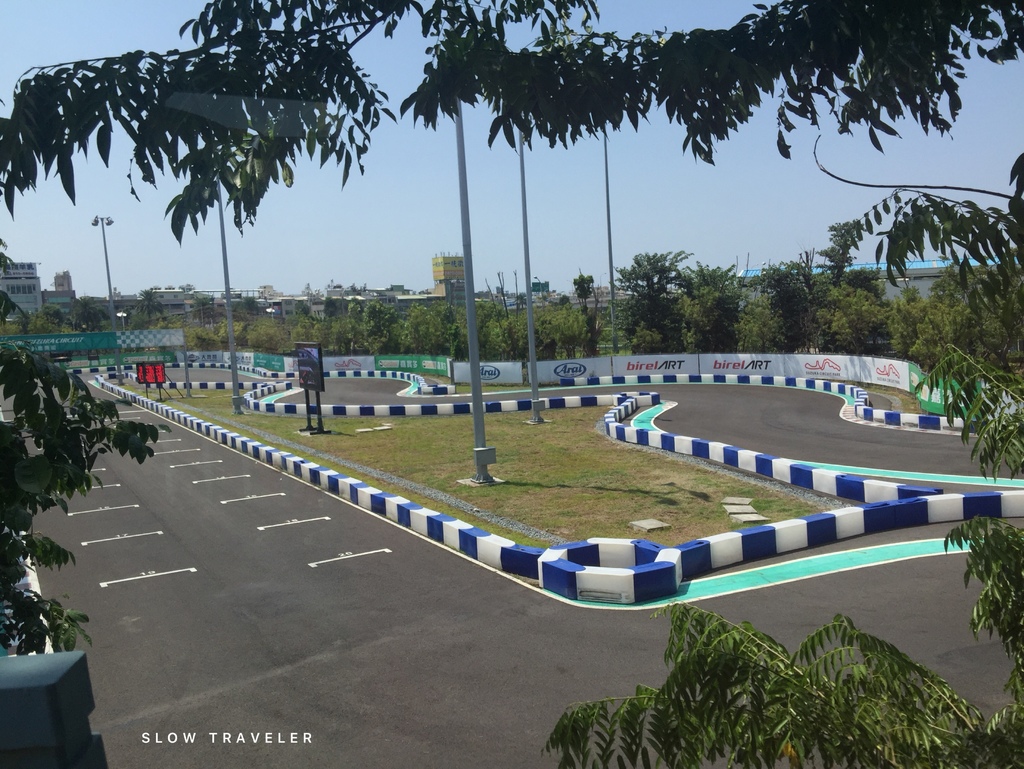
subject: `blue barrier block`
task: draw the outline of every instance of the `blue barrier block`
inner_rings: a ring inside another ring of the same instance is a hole
[[[636,429],[637,445],[645,446],[649,445],[649,430],[642,428]]]
[[[385,492],[370,494],[371,512],[372,512],[382,515],[386,514],[386,498],[397,496],[393,494]]]
[[[276,405],[273,403],[266,403],[261,405],[266,413],[276,413]]]
[[[653,562],[634,567],[634,577],[633,582],[635,603],[641,603],[670,596],[676,593],[678,587],[675,580],[675,565],[670,562]]]
[[[997,492],[966,493],[963,500],[965,520],[978,516],[1001,517],[1001,494]]]
[[[740,450],[738,447],[730,446],[725,446],[723,449],[723,463],[729,466],[738,467],[739,463],[739,457],[738,455]]]
[[[548,409],[560,409],[565,408],[565,397],[553,397],[548,399]]]
[[[898,528],[905,527],[925,525],[929,523],[928,510],[928,504],[926,500],[918,497],[891,502],[894,514],[894,526]]]
[[[485,413],[490,413],[501,412],[502,408],[501,402],[485,402],[484,407]]]
[[[490,533],[480,528],[475,527],[470,529],[459,529],[459,550],[474,559],[478,559],[478,552],[477,541],[481,538],[490,536]]]
[[[774,477],[773,461],[775,457],[771,455],[763,454],[758,454],[755,458],[755,469],[757,473],[769,477]]]
[[[726,375],[720,374],[713,374],[713,383],[726,383]]]
[[[811,547],[836,541],[837,537],[836,517],[830,513],[818,513],[802,517],[807,523],[807,534],[808,546]]]
[[[861,506],[863,510],[864,529],[865,533],[873,533],[890,530],[895,528],[895,516],[893,506],[890,502],[879,502]]]
[[[813,476],[812,469],[809,465],[796,464],[790,465],[790,484],[813,490]]]
[[[560,559],[561,560],[550,562],[546,561],[542,563],[544,588],[574,601],[578,598],[576,573],[584,570],[584,566]]]
[[[293,414],[293,415],[298,413],[296,404],[284,404],[284,413],[287,414]]]
[[[368,488],[368,484],[364,482],[349,483],[349,501],[358,506],[358,490],[364,488]]]
[[[471,403],[464,403],[457,403],[453,404],[453,414],[470,414],[472,410]],[[437,406],[435,405],[430,413],[437,414]],[[428,413],[425,409],[422,413],[425,415]]]
[[[874,413],[874,409],[871,407],[864,407],[862,413],[864,419],[868,421],[873,421]]]
[[[761,375],[761,381],[762,385],[775,385],[775,377],[771,376]]]
[[[654,562],[657,556],[666,546],[640,539],[632,540],[634,548],[635,565],[640,565]]]
[[[677,546],[681,553],[681,559],[682,575],[684,579],[708,572],[712,569],[711,547],[709,542],[705,540],[693,540]]]
[[[423,404],[421,407],[421,415],[438,415],[438,408],[436,404]]]
[[[804,387],[807,389],[817,389],[817,381],[812,379],[805,379]]]
[[[824,381],[820,384],[822,384],[822,390],[825,392],[832,392],[832,387],[833,383],[829,381]]]
[[[918,419],[920,428],[922,429],[941,430],[941,417],[934,415],[920,415]]]
[[[626,384],[626,377],[621,375],[615,375],[611,377],[611,384],[615,385],[619,385]]]
[[[775,529],[770,526],[756,526],[740,530],[742,550],[744,561],[777,555]]]
[[[651,384],[651,375],[637,375],[637,384]]]
[[[741,374],[742,375],[737,375],[737,384],[750,384],[750,376]]]
[[[897,492],[898,499],[905,499],[922,496],[931,496],[941,494],[942,490],[938,488],[930,487],[922,487],[910,485],[898,485]]]
[[[847,499],[865,502],[865,495],[864,478],[858,476],[847,474],[838,474],[836,477],[836,496]]]
[[[389,415],[394,416],[406,416],[406,407],[403,405],[390,405],[389,408]]]
[[[674,374],[668,374],[663,376],[663,383],[679,383],[679,376]]]
[[[707,440],[699,439],[693,439],[691,443],[692,445],[692,455],[697,457],[710,458],[709,442]]]
[[[427,533],[428,537],[443,544],[444,540],[443,523],[455,521],[455,518],[441,513],[427,517]]]
[[[884,424],[892,426],[899,426],[901,423],[901,417],[900,412],[886,411],[884,414]]]
[[[703,383],[703,379],[702,375],[698,374],[691,374],[687,376],[687,383],[694,384],[698,384]]]
[[[375,416],[375,411],[374,406],[370,405],[359,405],[359,416]]]
[[[784,385],[788,387],[796,387],[796,377],[784,377]]]
[[[625,426],[619,424],[614,425],[614,430],[615,438],[620,441],[625,441],[626,437],[625,432]]]
[[[584,566],[600,566],[600,550],[598,544],[585,541],[575,542],[557,545],[557,549],[566,549],[566,559],[572,562]]]
[[[337,475],[332,475],[328,477],[328,490],[329,492],[339,496],[341,495],[339,481],[342,477]]]
[[[501,551],[501,562],[502,570],[509,573],[533,579],[539,579],[538,558],[543,552],[542,548],[520,545],[509,547],[503,547]]]
[[[669,433],[660,433],[661,447],[663,449],[672,452],[676,452],[676,447],[675,442],[676,436]]]

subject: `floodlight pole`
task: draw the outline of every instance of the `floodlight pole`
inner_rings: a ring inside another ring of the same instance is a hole
[[[105,227],[113,224],[113,218],[107,217],[95,216],[92,222],[92,226],[101,226],[108,291],[108,308],[111,330],[115,338],[115,362],[117,373],[118,386],[123,386],[123,372],[121,354],[120,341],[117,337],[117,331],[116,316],[112,291],[112,285],[109,262],[107,242],[105,234]]]
[[[238,415],[242,414],[240,389],[234,330],[233,327],[231,287],[229,273],[224,215],[219,182],[216,182],[216,195],[218,207],[221,245],[225,286],[225,304],[229,351],[229,356],[232,380],[232,398],[233,414]]]
[[[486,446],[483,402],[475,303],[475,292],[472,261],[472,251],[464,134],[461,102],[455,114],[461,221],[466,290],[467,328],[470,374],[472,412],[474,429],[474,458],[476,466],[476,474],[472,480],[477,483],[495,483],[488,470],[488,465],[496,461],[495,448]]]
[[[520,169],[524,255],[524,264],[526,279],[526,298],[529,360],[528,367],[531,389],[531,395],[532,415],[529,424],[540,424],[545,422],[540,412],[544,405],[539,396],[535,338],[532,291],[532,274],[530,258],[528,220],[523,135],[521,130],[518,135],[518,146]]]
[[[618,342],[615,311],[615,286],[613,256],[610,202],[610,192],[607,133],[603,134],[606,204],[607,239],[608,249],[609,279],[609,304],[610,320],[612,328],[612,335],[613,355],[618,355]]]

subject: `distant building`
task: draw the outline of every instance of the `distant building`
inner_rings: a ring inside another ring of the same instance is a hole
[[[55,305],[66,313],[70,312],[77,295],[73,288],[71,275],[69,271],[65,270],[54,275],[53,290],[42,289],[41,301],[43,305]]]
[[[444,254],[432,257],[432,269],[435,295],[444,297],[455,303],[464,303],[466,296],[465,271],[464,262],[462,255]]]
[[[17,306],[25,313],[35,313],[42,307],[42,294],[40,280],[37,274],[37,264],[28,262],[14,262],[8,265],[8,269],[0,278],[0,290],[4,291]]]

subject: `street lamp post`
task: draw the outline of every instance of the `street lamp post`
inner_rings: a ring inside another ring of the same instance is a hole
[[[545,422],[539,411],[544,407],[544,402],[540,399],[538,382],[533,305],[532,283],[528,278],[526,288],[526,295],[528,342],[528,351],[529,355],[528,368],[531,387],[531,397],[532,415],[528,424],[541,424]],[[529,278],[532,274],[530,258],[524,152],[522,131],[518,135],[518,145],[520,169],[524,259],[525,274]]]
[[[95,216],[92,222],[92,226],[101,226],[108,291],[108,307],[111,330],[115,337],[115,360],[119,387],[123,385],[123,371],[121,362],[120,341],[116,337],[116,322],[107,243],[105,232],[105,227],[114,224],[112,217],[105,217]]]
[[[125,320],[128,314],[128,313],[122,311],[116,313],[117,317],[121,318],[121,322],[122,330],[123,332],[125,329]]]

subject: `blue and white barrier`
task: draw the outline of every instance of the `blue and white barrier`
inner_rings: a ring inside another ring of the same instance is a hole
[[[687,581],[711,571],[866,534],[919,525],[959,522],[981,515],[1008,518],[1024,517],[1024,491],[947,494],[875,502],[711,536],[670,547],[638,539],[595,538],[545,549],[526,546],[372,486],[360,480],[267,445],[99,379],[99,386],[155,413],[316,486],[501,571],[539,581],[544,589],[568,599],[628,604],[685,597]],[[657,399],[657,394],[624,393],[614,397],[621,400],[611,412],[622,418],[644,398]]]
[[[940,489],[877,480],[810,466],[799,462],[741,448],[724,443],[678,435],[661,431],[628,426],[621,423],[646,404],[630,399],[624,399],[618,406],[605,414],[604,421],[606,435],[618,441],[661,449],[667,451],[702,458],[793,485],[846,499],[868,503],[940,494]]]

